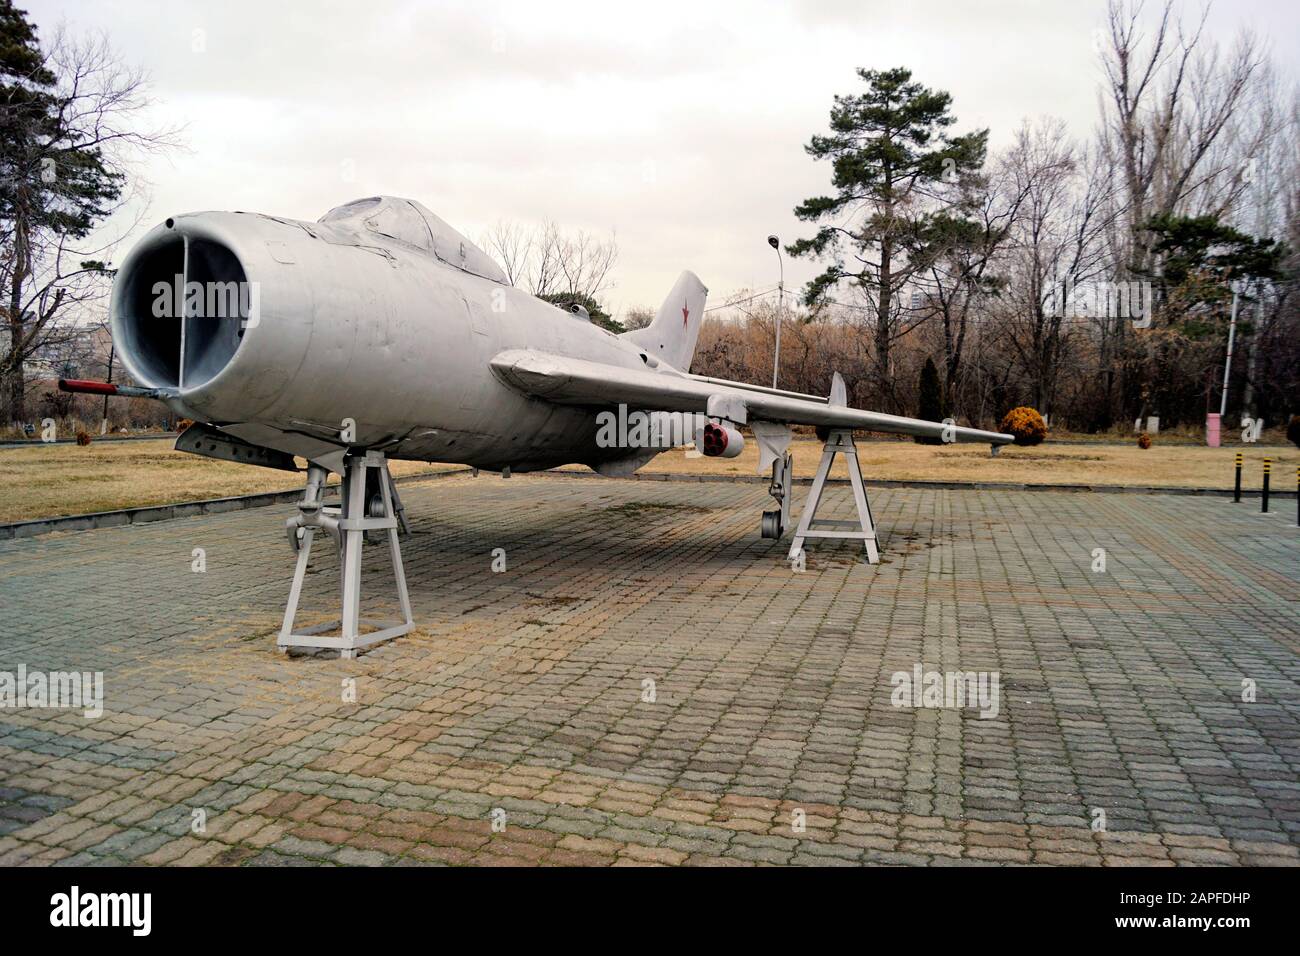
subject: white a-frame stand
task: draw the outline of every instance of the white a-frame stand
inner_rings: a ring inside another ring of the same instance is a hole
[[[862,540],[869,564],[879,563],[875,525],[868,501],[852,434],[850,430],[831,430],[824,446],[823,454],[807,500],[803,508],[789,555],[790,560],[797,560],[802,553],[805,538],[826,538]],[[847,464],[858,516],[856,521],[825,519],[816,519],[816,512],[836,454],[844,454]]]
[[[321,501],[328,471],[319,465],[309,465],[307,486],[297,515],[285,522],[290,542],[297,552],[297,564],[277,646],[286,653],[291,647],[339,650],[343,658],[354,658],[360,649],[406,634],[414,625],[398,537],[399,517],[405,525],[403,510],[382,452],[371,452],[345,457],[341,507],[325,507]],[[315,533],[322,528],[334,538],[340,557],[341,597],[341,619],[295,632],[293,627]],[[386,532],[403,621],[383,622],[360,618],[362,546],[366,532]],[[360,624],[374,629],[359,633]]]

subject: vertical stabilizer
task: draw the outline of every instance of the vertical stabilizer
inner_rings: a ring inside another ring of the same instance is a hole
[[[695,349],[702,320],[708,290],[693,272],[683,271],[652,323],[644,328],[622,334],[657,359],[682,371],[688,371]]]

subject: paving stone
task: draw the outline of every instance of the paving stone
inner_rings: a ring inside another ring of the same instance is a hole
[[[107,712],[96,721],[51,711],[0,712],[0,865],[102,864],[261,865],[1007,865],[1300,865],[1300,670],[1300,559],[1292,531],[1215,497],[872,488],[883,561],[868,567],[850,545],[818,541],[800,573],[753,526],[768,501],[760,484],[518,476],[510,482],[456,478],[402,485],[415,534],[402,544],[419,628],[356,659],[278,656],[272,648],[291,572],[281,544],[286,505],[0,543],[0,666],[104,671]],[[998,715],[986,720],[976,707],[893,706],[894,675],[922,671],[999,673]],[[319,548],[303,599],[304,614],[324,617],[336,595],[336,557]],[[388,602],[382,548],[365,549],[369,597]],[[848,488],[834,486],[822,516],[850,517]],[[177,555],[203,545],[209,573],[195,576]],[[484,556],[506,548],[509,571],[493,574]],[[1107,548],[1108,572],[1091,572],[1095,547]],[[193,810],[207,811],[207,833],[192,833]],[[1259,702],[1242,701],[1242,680],[1255,680]],[[344,680],[355,680],[356,702],[343,702]],[[655,680],[655,701],[641,700],[645,679]],[[1096,809],[1105,810],[1105,831],[1092,832]]]

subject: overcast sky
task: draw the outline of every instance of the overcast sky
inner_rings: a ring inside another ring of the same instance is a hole
[[[829,169],[803,152],[810,134],[824,130],[833,95],[860,89],[854,68],[910,67],[918,81],[953,93],[958,132],[987,125],[995,148],[1027,117],[1060,115],[1080,137],[1090,133],[1098,110],[1094,32],[1103,24],[1104,0],[924,2],[675,3],[459,2],[172,0],[166,2],[20,0],[46,37],[62,19],[73,31],[103,30],[126,59],[151,73],[159,121],[185,123],[187,148],[146,166],[152,189],[149,225],[177,212],[238,208],[309,220],[350,199],[382,192],[416,198],[473,239],[497,219],[554,220],[566,227],[616,233],[621,253],[608,306],[658,305],[683,267],[695,270],[710,288],[712,303],[738,288],[775,286],[777,262],[764,237],[775,231],[785,242],[812,231],[791,215],[796,202],[829,189]],[[1300,4],[1290,0],[1219,0],[1211,14],[1212,32],[1226,42],[1241,25],[1268,38],[1276,61],[1293,81],[1300,58]],[[787,288],[795,288],[819,270],[811,263],[787,262]]]

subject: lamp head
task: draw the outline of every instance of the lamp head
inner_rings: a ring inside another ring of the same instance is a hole
[[[777,249],[779,248],[779,238],[775,235],[770,235],[766,238],[768,243],[772,248]]]

